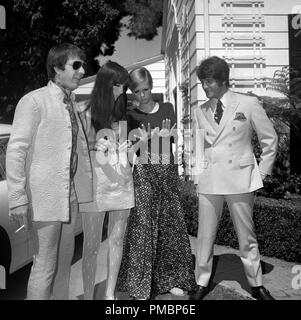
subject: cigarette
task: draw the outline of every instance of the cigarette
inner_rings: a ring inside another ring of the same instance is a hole
[[[21,230],[26,226],[24,225],[23,225],[15,231],[15,233],[19,232]]]

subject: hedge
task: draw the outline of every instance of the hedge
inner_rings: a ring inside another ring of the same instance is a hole
[[[260,253],[267,256],[274,257],[287,261],[296,262],[301,262],[301,202],[299,203],[291,200],[275,199],[259,196],[255,198],[254,211],[254,219],[255,229],[259,245]],[[194,185],[191,181],[183,181],[180,190],[182,204],[185,211],[185,220],[187,225],[188,233],[193,236],[197,236],[198,220],[198,200]],[[228,246],[238,249],[238,242],[226,204],[225,203],[223,214],[219,226],[216,240],[216,244]]]

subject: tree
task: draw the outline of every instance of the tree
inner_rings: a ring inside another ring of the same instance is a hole
[[[7,18],[7,29],[0,31],[0,117],[4,112],[11,118],[16,102],[27,92],[47,83],[45,64],[48,51],[53,45],[63,42],[69,42],[77,45],[83,49],[87,56],[88,67],[87,75],[94,74],[97,70],[97,64],[92,61],[98,54],[109,55],[114,52],[114,44],[119,36],[121,25],[120,20],[126,13],[123,6],[124,1],[112,0],[12,0],[4,2]]]
[[[163,7],[163,0],[125,0],[125,10],[131,17],[127,26],[126,27],[131,31],[127,34],[130,36],[141,39],[152,40],[157,34],[157,28],[162,25]]]
[[[63,42],[69,42],[77,45],[83,49],[87,56],[88,68],[85,76],[96,74],[99,65],[93,59],[99,55],[112,55],[114,51],[114,43],[119,37],[122,25],[120,21],[126,14],[131,16],[129,23],[126,27],[130,30],[129,35],[150,40],[157,34],[157,28],[162,24],[162,17],[163,1],[158,0],[52,0],[8,0],[2,5],[6,8],[7,22],[7,29],[0,32],[0,121],[11,122],[15,106],[18,100],[27,92],[46,84],[47,78],[45,63],[48,51],[53,45]]]
[[[281,107],[283,114],[295,129],[299,130],[301,127],[301,73],[285,65],[281,70],[276,70],[272,79],[268,79],[267,89],[276,91],[282,93],[285,97],[279,107]],[[300,133],[301,135],[301,129]]]
[[[270,195],[274,197],[283,197],[287,191],[300,193],[300,155],[297,151],[300,149],[301,137],[301,78],[297,71],[285,66],[280,70],[276,70],[272,78],[267,79],[267,89],[276,91],[281,93],[284,97],[278,98],[265,96],[257,97],[261,100],[266,111],[269,117],[273,120],[279,139],[277,155],[272,176],[266,179],[265,184],[265,188],[257,193],[265,196]],[[260,157],[261,150],[255,140],[255,153],[257,157]]]

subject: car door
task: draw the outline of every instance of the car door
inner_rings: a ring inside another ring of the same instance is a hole
[[[32,257],[32,245],[30,242],[30,237],[29,233],[24,231],[24,229],[18,232],[14,232],[20,227],[17,223],[12,222],[9,216],[9,211],[7,191],[6,174],[5,160],[7,144],[9,139],[9,134],[1,134],[0,137],[0,224],[1,228],[5,231],[8,236],[10,241],[11,251],[11,258],[10,273],[15,271],[31,261]],[[3,248],[2,249],[3,253],[8,251]]]

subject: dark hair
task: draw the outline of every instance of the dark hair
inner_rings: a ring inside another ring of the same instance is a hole
[[[92,124],[96,132],[105,128],[111,128],[112,123],[117,121],[126,120],[126,107],[127,103],[126,94],[126,87],[123,94],[115,101],[113,94],[113,85],[119,84],[127,86],[128,84],[129,78],[127,70],[117,63],[112,61],[108,61],[99,69],[87,108],[91,110]]]
[[[149,84],[152,90],[153,85],[153,81],[152,77],[150,73],[146,68],[142,67],[140,67],[133,69],[129,74],[130,79],[129,83],[129,87],[132,91],[137,87],[140,82],[144,81],[148,81]]]
[[[84,61],[85,61],[86,58],[84,52],[78,47],[74,45],[67,43],[63,43],[58,45],[51,48],[49,52],[47,57],[47,61],[46,65],[48,77],[49,80],[54,80],[54,79],[56,75],[56,71],[54,70],[54,66],[62,70],[64,70],[65,65],[70,57],[77,57]]]
[[[197,75],[200,81],[205,79],[208,78],[212,78],[221,84],[225,82],[227,87],[229,87],[229,67],[226,61],[216,56],[212,56],[202,61],[199,66],[197,70]]]

